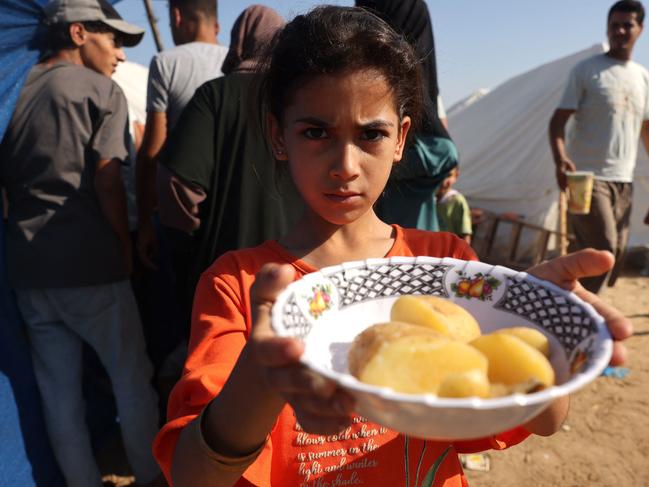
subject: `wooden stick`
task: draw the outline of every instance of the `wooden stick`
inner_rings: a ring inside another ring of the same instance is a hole
[[[559,220],[560,226],[559,230],[560,238],[560,255],[566,255],[568,250],[568,235],[567,212],[567,196],[565,191],[560,191],[559,208]]]
[[[154,40],[158,53],[164,49],[160,34],[157,23],[157,19],[155,16],[151,2],[151,0],[144,0],[144,4]]]

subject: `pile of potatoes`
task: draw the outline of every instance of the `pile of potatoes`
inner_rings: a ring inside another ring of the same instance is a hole
[[[373,385],[391,388],[395,391],[416,394],[428,393],[443,397],[498,397],[518,392],[525,393],[539,390],[555,384],[555,373],[549,361],[549,343],[547,337],[538,331],[527,327],[504,328],[487,335],[482,335],[478,324],[470,313],[451,301],[431,296],[402,296],[396,300],[391,310],[390,322],[371,326],[356,337],[352,344],[348,359],[350,372],[361,381]]]

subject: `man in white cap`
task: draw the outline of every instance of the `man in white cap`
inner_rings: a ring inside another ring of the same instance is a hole
[[[127,107],[124,95],[110,77],[125,55],[121,47],[137,45],[145,31],[124,21],[110,4],[103,0],[55,0],[45,6],[45,20],[50,32],[50,53],[30,71],[0,149],[0,184],[8,194],[7,253],[8,273],[26,327],[50,440],[68,487],[101,487],[101,476],[93,455],[85,417],[81,382],[83,341],[96,351],[108,373],[113,386],[126,453],[140,485],[164,485],[151,454],[151,442],[158,428],[157,397],[150,383],[152,369],[146,355],[143,334],[129,279],[132,258],[121,166],[127,159]]]

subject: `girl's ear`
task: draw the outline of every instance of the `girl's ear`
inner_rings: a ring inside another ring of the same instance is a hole
[[[269,131],[270,140],[271,146],[274,156],[277,160],[286,161],[288,160],[288,156],[286,152],[281,125],[274,115],[270,114],[267,117],[267,124]]]
[[[402,159],[404,150],[405,144],[409,130],[411,126],[411,118],[408,116],[404,116],[400,124],[400,128],[399,132],[397,136],[397,144],[395,148],[394,159],[394,163],[398,162]]]

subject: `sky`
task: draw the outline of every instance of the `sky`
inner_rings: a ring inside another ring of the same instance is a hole
[[[480,88],[492,89],[512,77],[555,59],[606,41],[606,15],[613,1],[609,0],[486,0],[426,0],[430,11],[434,29],[440,90],[447,108]],[[147,28],[147,33],[141,44],[126,51],[128,59],[148,66],[151,56],[156,52],[142,0],[122,0],[116,6],[125,19]],[[255,3],[241,0],[220,0],[219,5],[219,20],[222,28],[218,39],[221,44],[228,45],[232,24],[244,8]],[[266,0],[264,4],[274,9],[288,19],[321,3],[352,5],[354,1],[336,0],[321,2],[310,0]],[[166,0],[152,0],[165,48],[172,47]],[[649,68],[649,33],[645,33],[636,44],[634,59]]]

